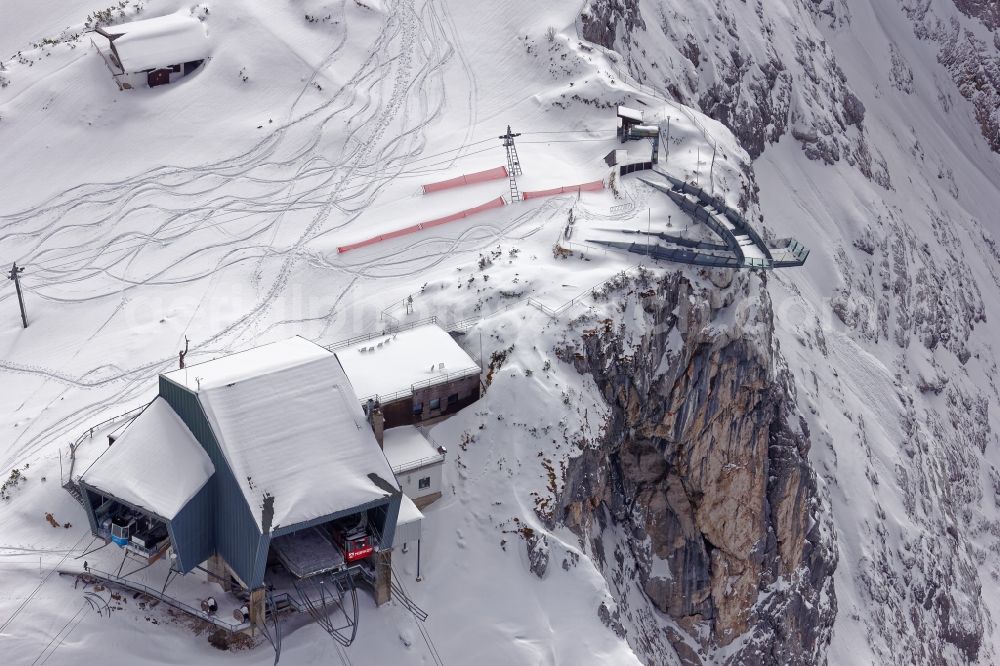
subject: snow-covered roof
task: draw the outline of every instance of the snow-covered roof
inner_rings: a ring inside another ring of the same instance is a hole
[[[418,541],[421,538],[423,514],[416,506],[412,499],[405,495],[402,497],[395,530],[393,546],[399,546],[406,542]]]
[[[388,493],[367,476],[374,473],[392,488],[398,488],[390,466],[380,450],[358,400],[333,353],[298,336],[188,368],[185,386],[194,385],[217,439],[259,527],[263,528],[262,512],[265,493],[274,497],[274,512],[271,527],[290,526],[386,497]],[[174,371],[166,377],[182,376],[183,371]]]
[[[413,469],[422,465],[442,461],[444,457],[419,429],[411,425],[391,428],[384,431],[383,451],[393,470],[397,474],[409,469]]]
[[[625,118],[637,122],[642,122],[643,118],[642,111],[624,106],[617,106],[617,116]]]
[[[450,378],[479,372],[479,366],[446,331],[432,323],[392,334],[377,337],[338,351],[336,355],[356,394],[363,400],[378,395],[384,400],[391,396],[395,399],[412,394],[412,385],[424,382],[446,381]]]
[[[189,15],[179,13],[102,28],[98,31],[109,38],[125,72],[135,72],[206,59],[210,53],[209,42],[205,26],[202,21]]]
[[[134,420],[108,449],[80,476],[83,482],[111,496],[147,510],[165,519],[173,519],[186,503],[192,499],[214,473],[214,467],[207,454],[181,419],[163,399],[158,397]]]
[[[226,385],[253,377],[269,374],[317,360],[331,358],[331,352],[299,335],[291,338],[223,356],[212,360],[189,365],[182,369],[169,372],[164,375],[170,380],[195,392]]]

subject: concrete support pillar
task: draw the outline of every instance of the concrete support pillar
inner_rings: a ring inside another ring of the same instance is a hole
[[[266,591],[266,587],[260,587],[251,591],[249,604],[250,622],[253,629],[264,625],[266,618],[265,607]]]
[[[377,552],[375,564],[375,573],[374,594],[376,605],[381,606],[391,600],[391,550]]]
[[[228,592],[232,589],[231,580],[226,563],[220,555],[217,553],[211,556],[207,561],[207,581],[217,583],[222,586],[223,590]]]

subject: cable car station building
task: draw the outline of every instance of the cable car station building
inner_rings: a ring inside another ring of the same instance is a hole
[[[306,608],[314,609],[312,598],[340,598],[360,580],[372,585],[377,605],[388,601],[391,593],[391,551],[402,493],[351,386],[333,353],[299,336],[160,375],[158,395],[79,477],[78,486],[93,534],[123,547],[129,555],[149,563],[166,556],[179,574],[202,569],[225,587],[248,594],[248,622],[259,627],[274,607],[270,592],[280,587],[299,597]],[[347,610],[348,643],[357,627],[357,603],[352,624]],[[326,607],[313,614],[317,622],[330,622]],[[342,628],[325,627],[333,635]]]

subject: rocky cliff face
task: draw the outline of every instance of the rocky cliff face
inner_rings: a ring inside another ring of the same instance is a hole
[[[995,214],[997,161],[987,148],[1000,153],[1000,44],[995,3],[960,0],[787,0],[780,2],[640,0],[628,3],[592,0],[581,18],[581,33],[616,51],[634,76],[725,122],[757,162],[763,196],[757,199],[755,168],[748,165],[744,202],[782,220],[783,227],[808,230],[816,242],[807,268],[770,278],[770,294],[783,314],[768,328],[770,306],[752,278],[720,287],[679,283],[660,287],[664,310],[644,304],[645,335],[612,327],[582,340],[578,366],[598,378],[615,413],[606,443],[572,467],[564,518],[606,556],[605,572],[621,592],[619,606],[606,612],[651,664],[671,648],[688,663],[731,660],[735,663],[817,663],[832,631],[831,663],[943,664],[997,663],[999,605],[990,590],[1000,579],[1000,450],[997,446],[998,361],[987,317],[997,313],[1000,257]],[[672,620],[656,628],[640,604],[645,600]],[[771,144],[790,135],[810,162]],[[835,619],[827,573],[837,559]],[[785,538],[806,515],[805,540]],[[804,452],[821,478],[817,487]],[[806,508],[785,498],[802,494]],[[744,471],[766,469],[762,480]],[[835,531],[837,558],[828,549]]]
[[[624,312],[635,313],[643,324],[632,330],[610,319],[583,333],[580,341],[559,351],[582,371],[593,375],[613,411],[603,444],[571,462],[561,502],[561,518],[599,553],[612,549],[615,556],[603,563],[608,579],[637,584],[656,608],[674,621],[664,635],[685,664],[704,664],[703,656],[740,639],[726,663],[814,664],[822,662],[836,610],[831,577],[837,560],[815,475],[808,465],[809,433],[794,409],[794,389],[773,340],[770,301],[762,280],[753,276],[713,275],[719,286],[699,286],[676,272],[627,296]],[[632,645],[650,663],[672,663],[650,622],[622,596],[617,617]],[[620,534],[613,547],[604,542]]]

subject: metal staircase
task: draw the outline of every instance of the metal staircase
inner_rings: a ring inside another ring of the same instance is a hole
[[[67,491],[79,504],[84,505],[84,501],[82,493],[78,485],[71,480],[68,480],[62,484],[63,489]]]

